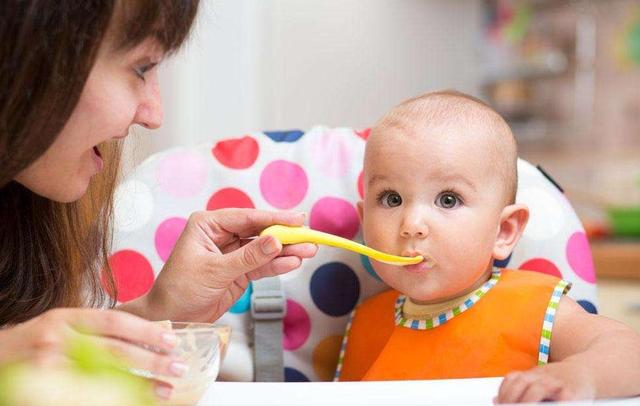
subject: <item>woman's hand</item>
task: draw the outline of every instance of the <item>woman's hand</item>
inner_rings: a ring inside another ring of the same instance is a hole
[[[558,362],[539,367],[526,371],[512,372],[505,377],[500,386],[498,395],[495,400],[496,403],[535,403],[545,401],[565,401],[583,399],[593,399],[596,395],[595,388],[591,375],[584,367],[567,362]]]
[[[120,357],[130,366],[159,375],[179,377],[186,372],[187,366],[178,360],[171,357],[168,353],[177,344],[177,337],[157,323],[150,322],[128,313],[115,310],[61,308],[48,311],[26,322],[0,330],[0,364],[14,361],[31,363],[37,366],[62,366],[68,363],[66,352],[68,341],[79,335],[83,335]],[[155,389],[159,397],[169,398],[172,386],[155,380]]]
[[[303,259],[313,257],[317,251],[315,244],[297,244],[284,247],[273,237],[267,236],[251,239],[267,227],[276,224],[299,226],[304,224],[304,215],[300,213],[276,212],[247,209],[223,209],[215,211],[198,212],[191,215],[185,228],[151,290],[134,309],[125,307],[150,319],[168,319],[180,321],[199,321],[212,322],[224,314],[242,295],[251,280],[286,273],[299,267]]]

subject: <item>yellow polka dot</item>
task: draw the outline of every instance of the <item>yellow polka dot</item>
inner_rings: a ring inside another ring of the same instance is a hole
[[[335,373],[342,340],[342,336],[338,335],[326,336],[315,348],[313,352],[313,367],[317,376],[320,381],[332,381]]]

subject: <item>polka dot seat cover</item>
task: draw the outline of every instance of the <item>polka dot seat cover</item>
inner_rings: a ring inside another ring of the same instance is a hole
[[[361,242],[361,233],[355,204],[362,196],[362,163],[368,130],[359,131],[343,128],[316,127],[306,132],[294,131],[256,133],[189,148],[174,148],[154,155],[137,167],[116,191],[114,248],[110,261],[119,290],[118,301],[123,302],[136,298],[148,291],[171,251],[190,214],[194,211],[230,207],[250,207],[302,211],[309,213],[308,226]],[[350,313],[358,302],[386,288],[373,271],[366,257],[329,247],[321,247],[317,257],[306,261],[300,269],[281,277],[287,300],[283,342],[286,381],[327,381],[333,378],[343,332]],[[589,245],[581,224],[561,190],[537,168],[520,159],[518,201],[529,204],[532,216],[523,237],[512,256],[498,265],[538,271],[563,277],[574,284],[570,295],[589,311],[595,312],[595,276]],[[251,380],[253,376],[250,336],[249,289],[219,322],[232,326],[233,338],[221,375],[222,379]]]

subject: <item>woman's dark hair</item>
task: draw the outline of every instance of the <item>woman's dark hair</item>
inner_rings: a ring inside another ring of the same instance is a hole
[[[13,180],[17,174],[30,165],[50,147],[73,112],[95,60],[99,49],[108,36],[115,50],[127,50],[154,36],[168,53],[176,50],[188,35],[198,8],[197,0],[5,0],[0,3],[0,326],[25,321],[51,308],[63,306],[104,305],[106,296],[101,288],[100,273],[110,297],[115,297],[115,287],[107,259],[111,241],[111,224],[113,195],[118,173],[121,146],[112,143],[100,148],[106,163],[105,170],[93,178],[85,197],[74,203],[58,203],[35,194]]]

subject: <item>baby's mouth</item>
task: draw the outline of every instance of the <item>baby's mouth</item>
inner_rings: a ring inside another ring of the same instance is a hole
[[[410,257],[414,257],[419,255],[423,257],[423,261],[415,265],[422,267],[433,268],[437,263],[434,258],[433,258],[425,252],[418,250],[407,250],[402,252],[402,256]]]
[[[99,157],[102,158],[102,156],[97,146],[94,146],[93,149],[94,153]]]

